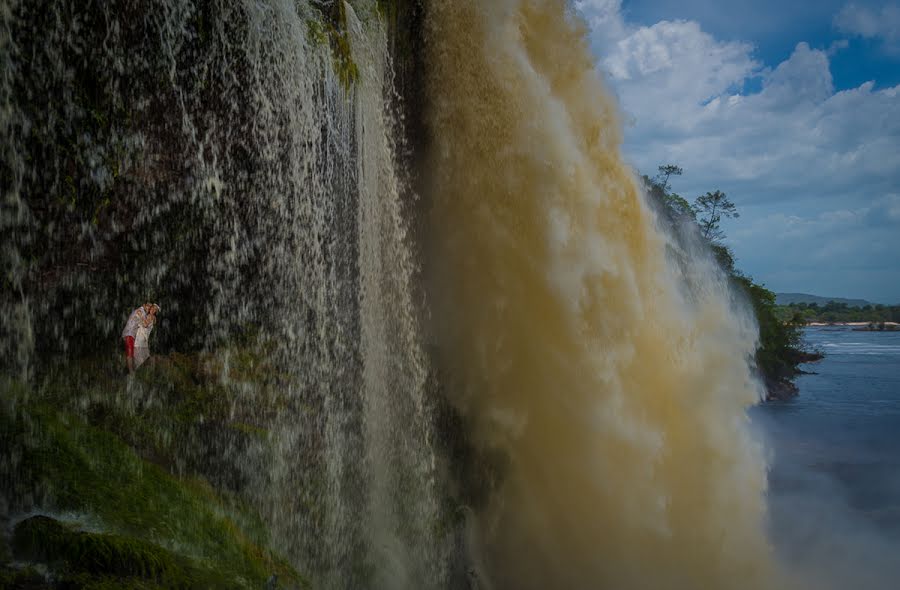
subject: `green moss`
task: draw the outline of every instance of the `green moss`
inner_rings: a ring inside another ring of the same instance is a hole
[[[240,588],[239,584],[215,571],[199,566],[190,560],[147,541],[119,535],[92,533],[77,530],[58,521],[44,516],[35,516],[20,523],[14,528],[13,543],[16,558],[23,561],[47,563],[55,571],[67,574],[87,574],[85,581],[96,587],[116,582],[120,588],[124,578],[140,578],[132,581],[139,585],[142,580],[168,588]]]
[[[205,457],[210,450],[218,454],[236,452],[264,436],[259,421],[279,411],[287,402],[285,394],[291,376],[278,372],[262,355],[238,347],[226,353],[189,355],[176,353],[156,358],[138,371],[130,389],[122,373],[122,360],[118,356],[94,358],[71,362],[48,375],[39,388],[39,395],[43,402],[81,417],[95,426],[114,433],[136,450],[140,456],[170,470],[189,470],[214,478],[218,467],[208,467]]]
[[[317,45],[325,45],[330,43],[328,33],[323,24],[319,21],[314,19],[310,19],[306,21],[307,27],[307,34],[309,39]]]
[[[79,571],[87,573],[151,579],[177,586],[185,574],[182,564],[169,552],[151,543],[116,535],[90,533],[73,530],[60,522],[46,516],[35,516],[20,523],[14,528],[13,545],[16,558],[23,561],[48,563],[57,565],[67,571]]]
[[[11,567],[0,567],[0,588],[4,589],[27,590],[40,590],[53,588],[56,587],[48,581],[45,576],[32,567],[28,567],[20,569],[15,569]]]
[[[35,388],[26,387],[16,380],[0,382],[4,392],[0,405],[0,494],[13,500],[12,513],[35,509],[82,514],[111,533],[159,546],[252,587],[260,587],[273,572],[286,584],[303,585],[303,580],[285,561],[269,551],[268,530],[242,492],[242,473],[231,457],[241,456],[242,450],[267,439],[267,419],[277,415],[287,402],[284,392],[291,376],[277,371],[263,354],[238,346],[216,354],[171,354],[147,364],[130,380],[125,378],[119,354],[72,360],[57,368],[46,366]],[[88,581],[73,579],[73,587],[100,587],[107,583],[93,574]],[[146,582],[132,580],[129,587],[141,588]]]
[[[349,91],[359,80],[360,73],[357,65],[353,59],[348,28],[346,10],[343,0],[334,0],[326,7],[320,7],[320,11],[324,22],[318,22],[314,20],[307,21],[308,34],[310,39],[317,44],[322,44],[327,41],[332,51],[333,68],[345,90]]]
[[[233,508],[201,481],[176,478],[159,467],[141,459],[115,435],[87,425],[75,418],[44,406],[31,404],[28,408],[19,408],[12,416],[0,415],[0,442],[4,448],[17,449],[16,455],[0,467],[0,476],[6,497],[16,498],[28,493],[45,509],[90,514],[97,518],[113,533],[164,547],[220,573],[227,580],[244,580],[244,586],[260,587],[272,572],[287,580],[302,581],[284,561],[264,549],[267,543],[263,526],[237,526]],[[144,551],[144,563],[153,570],[169,567],[145,543],[128,547]],[[97,546],[113,552],[118,546]],[[256,520],[243,517],[242,524]]]
[[[344,30],[339,33],[332,34],[332,49],[334,56],[334,65],[336,72],[343,87],[348,90],[359,81],[359,70],[357,65],[353,60],[348,33]]]
[[[378,12],[379,16],[389,23],[394,23],[397,21],[399,12],[399,0],[377,0],[376,5],[376,9]]]

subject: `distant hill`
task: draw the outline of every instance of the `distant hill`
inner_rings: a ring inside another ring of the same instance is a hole
[[[838,303],[844,303],[850,307],[862,307],[868,305],[873,305],[871,302],[860,299],[850,299],[834,297],[825,297],[801,293],[776,293],[776,304],[781,305],[789,305],[801,303],[808,303],[806,304],[816,303],[820,305],[824,305],[831,301]]]

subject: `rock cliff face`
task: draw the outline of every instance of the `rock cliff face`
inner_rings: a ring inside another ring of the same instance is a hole
[[[0,310],[0,583],[42,587],[188,587],[463,588],[472,585],[472,558],[493,587],[721,585],[737,570],[748,587],[770,587],[762,523],[765,466],[737,420],[757,396],[746,362],[754,329],[750,317],[737,317],[723,277],[659,230],[619,150],[617,109],[604,90],[566,2],[433,2],[427,17],[420,0],[114,0],[90,3],[17,0],[0,8],[0,254],[4,270]],[[129,311],[148,299],[163,305],[151,342],[156,358],[126,380],[119,333]]]
[[[0,305],[3,417],[4,523],[61,540],[45,552],[13,542],[13,557],[61,565],[58,580],[95,575],[169,587],[213,552],[210,539],[218,535],[229,548],[214,565],[236,564],[230,571],[239,586],[258,587],[274,572],[288,586],[305,582],[332,587],[437,587],[465,568],[455,557],[460,528],[452,503],[439,488],[434,375],[423,347],[415,287],[422,200],[416,197],[418,146],[423,145],[421,75],[421,4],[416,1],[117,0],[88,4],[33,0],[0,11],[0,103],[2,107],[0,254],[5,267]],[[164,309],[150,343],[159,358],[127,386],[119,365],[119,332],[129,311],[145,300],[159,301]],[[135,566],[145,573],[77,570],[67,556],[74,546],[127,546],[132,539],[138,556],[163,565]],[[157,509],[172,496],[202,512],[202,522]],[[110,505],[91,490],[117,491],[117,484],[146,501]],[[46,511],[65,525],[21,518]]]
[[[221,385],[214,355],[192,356],[175,354],[158,358],[126,383],[117,357],[84,359],[52,373],[45,373],[34,387],[4,381],[0,429],[4,460],[0,464],[4,533],[0,541],[0,579],[4,587],[51,588],[114,587],[158,588],[260,588],[274,573],[286,588],[306,586],[307,582],[273,545],[271,532],[245,494],[260,474],[241,459],[251,456],[258,461],[272,460],[267,420],[285,400],[266,364],[238,354],[228,373],[230,385]],[[305,491],[319,484],[310,470]],[[260,394],[251,400],[245,392],[250,384]]]
[[[761,375],[766,392],[766,401],[783,401],[798,395],[799,389],[793,380],[797,375],[803,374],[802,370],[798,368],[798,364],[813,363],[825,358],[822,352],[810,352],[797,349],[790,349],[790,355],[784,360],[788,363],[780,373],[773,375]]]
[[[356,66],[350,56],[345,12],[337,2],[321,10],[300,4],[293,14],[275,2],[268,8],[238,1],[198,2],[172,0],[142,3],[116,1],[89,8],[54,2],[21,2],[5,17],[11,38],[3,54],[13,75],[5,79],[0,91],[8,109],[2,170],[6,189],[4,220],[14,230],[4,234],[3,253],[15,262],[10,303],[27,303],[38,356],[57,354],[61,341],[72,354],[115,335],[122,312],[146,298],[167,300],[166,329],[158,331],[158,345],[201,348],[210,336],[227,335],[249,323],[260,324],[284,311],[278,288],[299,288],[295,262],[271,251],[293,240],[299,258],[307,248],[307,264],[329,249],[336,283],[353,280],[354,270],[337,262],[351,257],[333,249],[355,249],[354,243],[335,245],[333,235],[354,236],[356,165],[353,102]],[[307,273],[306,284],[318,278]]]

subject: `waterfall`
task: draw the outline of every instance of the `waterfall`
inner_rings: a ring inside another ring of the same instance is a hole
[[[277,368],[284,400],[276,409],[260,409],[259,421],[268,425],[268,437],[233,457],[247,483],[241,494],[259,510],[270,530],[271,545],[319,587],[441,587],[446,551],[434,534],[438,511],[433,434],[425,388],[429,371],[410,283],[416,271],[403,206],[410,190],[396,166],[403,133],[395,119],[396,96],[385,21],[376,1],[214,0],[171,0],[64,3],[37,0],[7,3],[0,9],[3,74],[0,84],[0,123],[3,129],[3,257],[11,287],[3,293],[3,364],[27,379],[37,364],[64,363],[118,343],[122,314],[148,298],[159,299],[164,311],[156,342],[166,350],[203,350],[219,355],[227,381],[232,341],[247,342]],[[252,383],[242,391],[247,401],[261,396]]]
[[[583,24],[564,0],[462,0],[453,3],[431,2],[427,18],[430,157],[429,163],[431,212],[428,277],[441,372],[449,377],[445,389],[470,426],[469,436],[484,453],[502,457],[486,470],[497,478],[494,494],[473,513],[473,554],[485,583],[494,588],[770,588],[778,583],[764,530],[766,466],[744,410],[760,398],[747,366],[755,345],[754,323],[730,294],[724,278],[705,257],[689,257],[681,267],[668,261],[668,254],[688,247],[661,232],[620,152],[621,132],[617,107],[596,71]]]
[[[622,155],[619,112],[596,69],[582,23],[567,0],[424,0],[425,29],[392,46],[390,13],[405,3],[376,0],[118,0],[98,1],[12,0],[0,4],[0,255],[4,274],[0,302],[0,411],[40,396],[47,375],[77,371],[83,358],[121,356],[119,334],[128,312],[147,299],[163,304],[153,343],[171,365],[191,354],[197,374],[240,393],[229,409],[254,436],[234,436],[231,422],[216,424],[217,447],[198,434],[166,468],[175,476],[199,476],[184,466],[206,461],[216,466],[198,473],[216,487],[220,464],[237,483],[226,489],[262,519],[267,546],[318,588],[393,588],[778,588],[783,583],[764,532],[766,464],[745,415],[760,393],[748,366],[757,340],[755,323],[712,260],[689,236],[671,236],[657,222]],[[405,94],[421,91],[423,104],[402,105],[394,59],[424,46],[424,53],[402,63],[423,79],[405,80]],[[102,401],[125,399],[127,407],[161,405],[121,377]],[[0,526],[50,493],[0,499]],[[16,449],[2,450],[0,476],[16,468]],[[90,398],[66,408],[88,423]],[[262,377],[229,370],[237,366],[264,367]],[[406,145],[413,125],[425,145]]]
[[[411,289],[417,266],[408,246],[407,226],[401,196],[402,184],[395,169],[396,141],[401,137],[382,97],[393,92],[390,62],[386,47],[386,31],[380,21],[375,30],[376,44],[357,37],[361,27],[351,25],[352,37],[360,65],[361,81],[357,112],[357,136],[361,142],[359,163],[360,203],[361,338],[366,425],[368,478],[371,497],[371,521],[367,523],[371,541],[385,567],[375,580],[379,587],[423,588],[436,584],[443,579],[442,563],[448,558],[440,542],[434,542],[437,507],[435,451],[426,389],[429,372]]]

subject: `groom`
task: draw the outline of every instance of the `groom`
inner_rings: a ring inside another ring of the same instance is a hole
[[[135,336],[139,326],[148,327],[155,319],[155,317],[159,310],[159,306],[153,303],[147,302],[140,307],[134,310],[130,315],[123,330],[122,335],[125,347],[126,363],[129,373],[134,373],[134,348]]]

